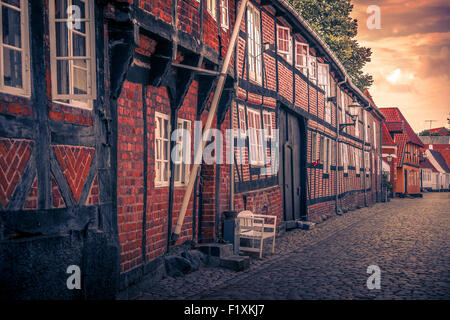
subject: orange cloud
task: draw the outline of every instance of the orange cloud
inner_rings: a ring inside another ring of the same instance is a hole
[[[399,107],[414,129],[418,132],[429,127],[423,120],[439,120],[432,125],[439,126],[445,126],[450,115],[449,96],[450,81],[449,77],[450,69],[450,2],[441,0],[418,0],[414,1],[398,0],[371,1],[366,0],[354,1],[353,15],[358,21],[358,40],[364,46],[372,48],[373,52],[372,61],[366,65],[365,71],[374,76],[374,84],[370,91],[377,105],[386,107],[393,106]],[[365,11],[369,5],[378,5],[381,11],[381,29],[369,30],[365,24],[369,16]]]

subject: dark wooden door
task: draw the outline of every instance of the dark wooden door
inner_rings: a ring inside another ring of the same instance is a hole
[[[305,162],[303,158],[305,154],[304,148],[307,144],[304,140],[304,131],[301,125],[302,121],[295,115],[281,109],[280,116],[280,153],[281,165],[280,180],[283,192],[284,216],[284,221],[293,221],[302,219],[306,214],[306,196],[303,192],[306,191],[305,172]]]

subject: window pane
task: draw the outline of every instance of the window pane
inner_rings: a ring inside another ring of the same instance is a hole
[[[20,26],[21,21],[20,16],[20,12],[16,10],[3,6],[2,9],[2,15],[3,43],[19,48],[21,48],[21,30]]]
[[[21,88],[23,87],[22,82],[22,55],[20,51],[8,49],[9,48],[4,48],[4,62],[3,60],[4,66],[4,85],[12,87]]]
[[[70,94],[69,87],[69,61],[57,61],[57,76],[58,82],[57,84],[58,88],[58,94]]]
[[[20,8],[20,0],[3,0],[2,2],[10,4],[16,7]]]
[[[74,6],[78,6],[80,9],[80,17],[81,19],[86,18],[86,8],[85,1],[77,0],[73,0],[72,2]]]
[[[68,33],[67,24],[64,22],[60,22],[55,24],[56,42],[56,56],[59,57],[65,57],[69,56],[68,52]]]
[[[86,37],[75,32],[72,33],[73,41],[73,56],[75,57],[80,56],[84,57],[87,55],[86,52]]]
[[[63,19],[67,18],[67,9],[68,7],[67,0],[54,0],[55,2],[55,17],[58,19]]]
[[[76,67],[73,68],[74,89],[74,94],[87,94],[87,71]]]

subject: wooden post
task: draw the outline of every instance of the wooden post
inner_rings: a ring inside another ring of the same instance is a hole
[[[211,126],[213,119],[216,114],[219,102],[224,86],[228,70],[232,55],[233,54],[239,32],[241,23],[245,13],[248,1],[249,0],[242,0],[235,23],[229,45],[221,71],[212,101],[210,110],[205,124],[201,148],[198,148],[194,158],[194,163],[189,178],[188,184],[184,195],[182,204],[176,226],[171,238],[173,245],[178,239],[180,234],[188,204],[190,199],[198,170],[202,162],[203,151],[206,144],[207,134]]]

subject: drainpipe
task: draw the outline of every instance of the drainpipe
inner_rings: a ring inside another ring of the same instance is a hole
[[[339,178],[338,180],[339,174],[339,169],[338,171],[339,163],[339,136],[340,138],[339,122],[340,120],[338,114],[338,102],[337,104],[338,98],[338,92],[337,88],[346,83],[348,79],[346,75],[344,81],[337,83],[336,88],[336,124],[337,128],[336,145],[336,172],[335,177],[336,189],[335,202],[336,200],[336,205],[335,209],[337,214],[339,210]]]
[[[180,234],[188,204],[190,199],[198,170],[202,162],[202,156],[204,148],[206,144],[207,134],[211,126],[213,119],[216,114],[220,98],[224,87],[231,58],[233,54],[240,28],[241,23],[247,6],[248,0],[242,0],[235,23],[229,45],[221,71],[211,105],[204,129],[202,142],[200,146],[196,151],[194,163],[189,179],[185,194],[184,195],[182,204],[176,227],[171,238],[173,244],[178,240]]]

